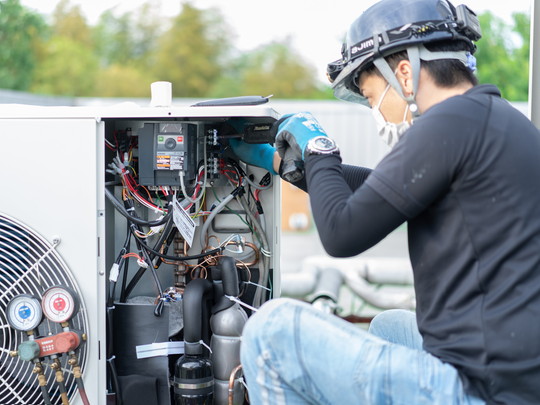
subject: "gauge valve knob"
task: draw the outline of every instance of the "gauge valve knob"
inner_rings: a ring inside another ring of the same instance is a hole
[[[21,359],[25,361],[32,361],[39,357],[40,351],[40,347],[38,343],[34,341],[25,341],[20,344],[18,348],[18,354]]]

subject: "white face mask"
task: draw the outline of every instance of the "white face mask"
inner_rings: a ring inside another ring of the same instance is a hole
[[[384,98],[390,87],[390,84],[388,84],[381,96],[377,105],[371,109],[377,128],[379,135],[386,144],[393,148],[403,134],[410,126],[409,122],[406,120],[409,109],[409,105],[407,103],[402,122],[398,124],[387,122],[380,111],[380,106]]]

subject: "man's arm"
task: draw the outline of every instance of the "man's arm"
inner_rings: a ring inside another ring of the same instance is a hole
[[[349,177],[357,180],[353,182],[362,184],[367,177],[365,170],[356,171],[342,166],[340,156],[309,156],[306,160],[306,178],[313,215],[322,244],[328,254],[338,257],[347,257],[356,255],[375,245],[407,219],[404,215],[391,205],[369,186],[360,184],[356,189],[351,188],[345,178],[344,172],[350,172]]]
[[[364,167],[359,166],[355,166],[343,164],[342,166],[343,172],[343,177],[350,189],[354,191],[362,185],[371,173],[372,169]],[[300,180],[292,184],[306,192],[308,192],[306,179],[305,177]],[[283,168],[281,163],[281,159],[276,151],[277,159],[278,164],[274,166],[274,170],[283,178],[282,175]]]

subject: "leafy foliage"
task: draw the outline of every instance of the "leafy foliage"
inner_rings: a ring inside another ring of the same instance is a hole
[[[35,76],[31,89],[36,93],[49,94],[55,94],[73,96],[87,96],[93,93],[98,66],[96,57],[92,52],[90,48],[82,46],[76,41],[64,36],[55,36],[47,42],[44,54],[45,56],[41,62]]]
[[[94,51],[91,27],[88,26],[79,6],[71,6],[68,0],[61,0],[53,12],[53,23],[51,27],[51,36],[44,44],[37,62],[37,69],[31,86],[31,90],[38,93],[74,96],[87,96],[92,94],[98,69],[98,61]]]
[[[272,42],[242,56],[238,61],[236,65],[231,68],[232,73],[232,81],[229,75],[223,77],[214,89],[214,96],[219,97],[229,95],[247,94],[248,93],[266,95],[272,94],[280,98],[312,98],[320,93],[316,85],[314,70],[300,57],[291,50],[286,39],[282,42]],[[228,90],[225,94],[223,90]]]
[[[173,95],[179,97],[200,97],[208,95],[213,85],[224,72],[224,68],[220,63],[222,57],[228,50],[226,29],[223,27],[221,18],[213,9],[206,13],[194,7],[190,2],[185,2],[182,11],[172,22],[172,26],[161,37],[158,44],[152,69],[156,77],[173,83]]]
[[[305,98],[334,99],[330,86],[319,82],[313,69],[290,44],[290,37],[280,41],[270,41],[249,52],[240,52],[233,47],[234,33],[217,9],[197,9],[191,0],[182,0],[182,10],[177,16],[163,17],[160,13],[160,0],[149,0],[138,9],[118,15],[113,8],[104,12],[94,27],[88,24],[79,6],[70,5],[70,0],[60,0],[48,26],[42,16],[29,11],[16,0],[0,0],[0,88],[27,90],[48,94],[80,96],[123,97],[148,97],[150,85],[153,81],[164,80],[172,82],[174,97],[226,97],[251,94],[272,95],[278,98]],[[528,15],[521,13],[513,14],[513,24],[509,25],[489,13],[480,14],[483,36],[478,45],[477,59],[479,82],[498,84],[506,98],[512,101],[526,100],[528,91],[529,37],[530,24]]]
[[[39,15],[31,12],[21,6],[18,0],[1,0],[0,5],[0,47],[0,88],[4,88],[18,90],[27,90],[32,82],[36,64],[36,60],[41,44],[41,36],[45,34],[47,28],[43,18]]]
[[[529,56],[530,46],[529,42],[530,30],[530,21],[528,15],[521,13],[514,13],[512,17],[514,22],[513,27],[506,25],[504,21],[491,13],[487,12],[479,16],[484,36],[478,41],[478,50],[476,54],[478,70],[478,78],[481,83],[492,83],[497,85],[501,90],[503,96],[511,101],[526,101],[528,97],[529,63]]]

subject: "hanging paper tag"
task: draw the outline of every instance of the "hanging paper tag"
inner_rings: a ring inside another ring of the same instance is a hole
[[[176,196],[173,196],[173,220],[176,226],[181,234],[188,244],[190,246],[192,246],[196,225],[186,210],[182,207],[180,203],[176,198]]]

